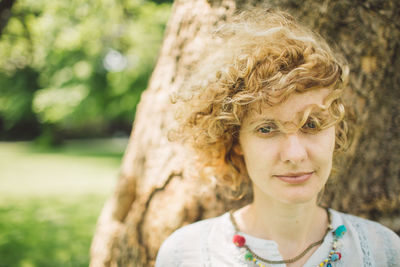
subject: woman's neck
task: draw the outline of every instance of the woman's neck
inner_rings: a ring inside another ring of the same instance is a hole
[[[327,216],[325,210],[317,206],[316,199],[306,203],[296,204],[289,204],[270,199],[258,198],[256,193],[253,203],[239,210],[235,214],[239,228],[243,232],[259,238],[267,239],[276,241],[279,245],[280,251],[283,257],[292,257],[299,253],[312,243],[318,241],[324,236],[328,222]]]

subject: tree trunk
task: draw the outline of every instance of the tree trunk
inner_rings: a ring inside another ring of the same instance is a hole
[[[124,157],[119,179],[114,195],[109,199],[102,212],[91,248],[91,266],[152,266],[161,243],[172,231],[188,223],[218,215],[229,209],[243,205],[249,200],[234,202],[223,198],[219,188],[213,184],[205,184],[188,176],[193,157],[185,148],[167,140],[168,126],[174,123],[173,108],[168,95],[176,89],[181,87],[190,67],[200,59],[207,46],[210,30],[224,22],[233,12],[246,4],[257,5],[266,1],[200,0],[180,0],[175,2],[158,62],[148,87],[142,96],[128,147]],[[353,109],[355,126],[353,132],[354,140],[348,153],[341,157],[340,166],[326,190],[324,202],[333,208],[379,221],[400,233],[400,226],[399,165],[399,133],[400,119],[398,105],[400,90],[400,74],[396,70],[400,69],[400,3],[396,1],[328,1],[271,0],[268,5],[287,10],[305,24],[320,33],[348,59],[351,71],[350,89],[346,96],[347,102]]]

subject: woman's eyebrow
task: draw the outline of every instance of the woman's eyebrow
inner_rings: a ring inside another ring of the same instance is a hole
[[[273,118],[267,117],[269,115],[262,115],[258,114],[254,116],[249,120],[248,124],[251,125],[265,123],[281,124],[284,125],[294,123],[298,123],[301,121],[305,114],[304,109],[303,111],[299,111],[294,117],[294,119],[289,121],[285,121],[277,120]],[[326,109],[322,109],[318,107],[311,109],[311,111],[306,118],[308,118],[311,116],[318,117],[324,119],[330,117],[330,112]]]
[[[315,116],[323,118],[326,118],[330,116],[330,114],[328,110],[317,109],[319,110],[314,110],[308,115],[311,116]]]
[[[276,120],[271,118],[257,117],[258,118],[254,118],[249,121],[249,125],[251,125],[263,123],[276,123]]]
[[[308,115],[309,116],[328,116],[330,115],[328,109],[323,109],[319,107],[313,107],[310,111]],[[297,116],[296,117],[300,118],[304,117],[307,112],[306,109],[305,110],[298,112]]]

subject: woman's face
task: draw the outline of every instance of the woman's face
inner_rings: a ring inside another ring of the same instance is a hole
[[[302,203],[315,200],[318,194],[325,184],[330,174],[335,143],[335,126],[313,133],[307,132],[308,128],[315,128],[312,122],[306,122],[302,129],[284,133],[275,126],[272,121],[279,121],[285,125],[296,125],[302,119],[302,112],[311,104],[322,104],[325,97],[329,94],[330,90],[326,89],[319,89],[303,93],[294,93],[284,102],[273,107],[267,106],[261,108],[261,112],[251,112],[244,118],[239,137],[239,145],[236,149],[238,153],[243,155],[249,176],[253,183],[254,194],[271,200],[275,200],[289,204]]]

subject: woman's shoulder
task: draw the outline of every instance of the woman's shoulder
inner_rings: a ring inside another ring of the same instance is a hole
[[[360,231],[364,231],[368,234],[373,234],[378,233],[384,236],[387,236],[399,241],[400,243],[400,237],[392,230],[385,226],[380,223],[367,219],[359,217],[354,215],[341,212],[333,210],[331,210],[332,212],[337,214],[341,217],[345,224],[349,224]]]
[[[353,215],[331,210],[334,216],[339,216],[349,232],[349,236],[357,240],[364,255],[364,260],[370,258],[369,260],[377,262],[383,262],[400,264],[400,237],[393,231],[387,227],[377,222],[373,221]]]
[[[190,241],[197,237],[202,237],[206,234],[214,227],[218,227],[227,222],[227,213],[217,217],[206,219],[199,221],[193,223],[182,227],[173,232],[163,243],[170,243]]]
[[[194,266],[204,258],[206,247],[205,245],[206,239],[211,231],[215,231],[215,228],[223,229],[225,225],[229,222],[227,213],[223,214],[223,215],[216,217],[199,221],[182,227],[173,232],[162,244],[158,252],[156,262],[156,266],[178,266],[178,261],[187,260],[193,261]]]

